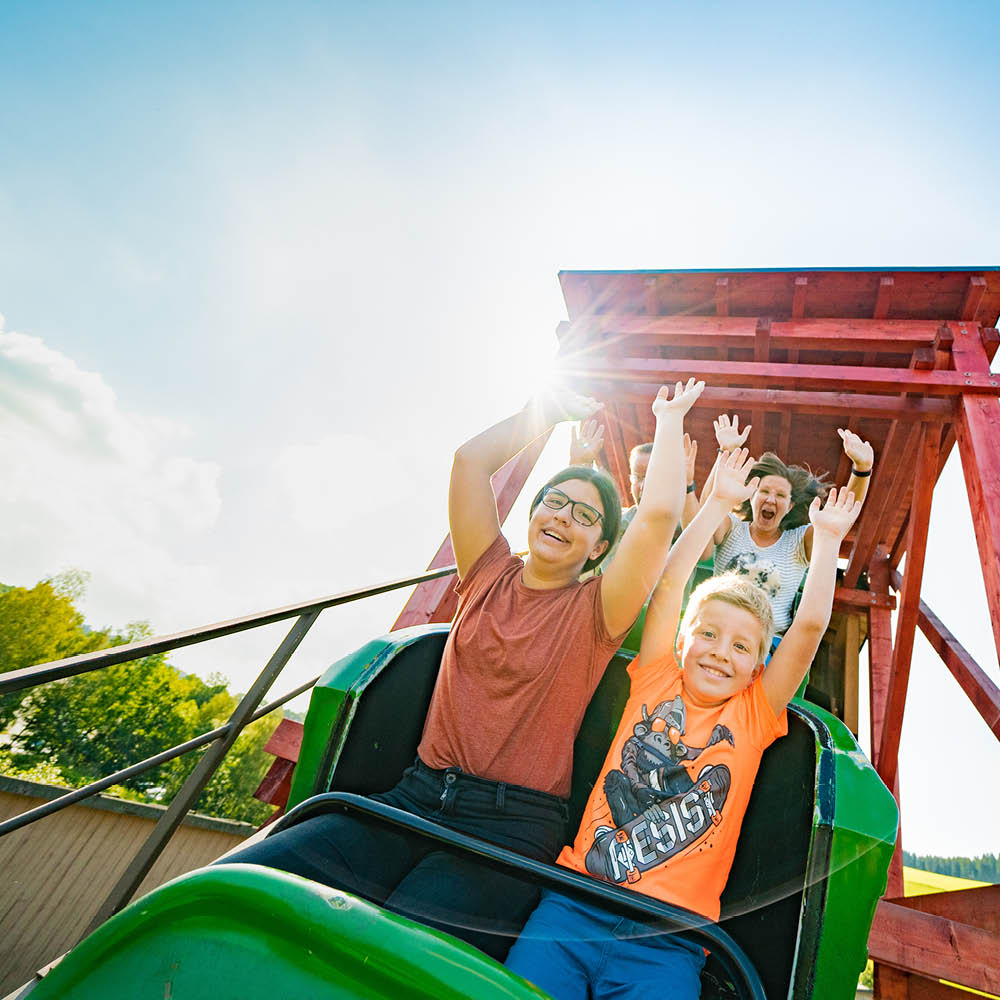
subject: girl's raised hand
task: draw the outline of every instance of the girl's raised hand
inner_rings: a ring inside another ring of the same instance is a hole
[[[693,483],[695,476],[695,468],[698,446],[697,441],[692,439],[688,433],[685,433],[683,437],[683,445],[685,461],[686,475],[686,481],[688,484]]]
[[[653,402],[652,409],[655,417],[659,418],[668,414],[683,417],[693,405],[705,388],[705,383],[692,378],[685,384],[677,381],[673,398],[670,398],[668,386],[662,386]]]
[[[740,448],[744,445],[753,425],[747,425],[741,433],[739,429],[739,415],[734,415],[731,420],[728,415],[722,414],[713,422],[716,438],[720,449],[729,451]]]
[[[588,465],[596,459],[602,448],[604,432],[604,427],[595,420],[591,419],[582,422],[578,433],[576,426],[572,427],[571,432],[570,465]]]
[[[837,433],[841,437],[845,454],[851,461],[853,466],[857,471],[864,472],[872,469],[874,457],[873,449],[869,442],[862,439],[850,429],[838,428]]]
[[[715,477],[711,492],[711,498],[723,501],[729,506],[734,506],[743,502],[753,495],[759,484],[759,477],[755,477],[747,483],[747,477],[754,466],[755,460],[744,447],[733,451],[721,459],[716,468]]]
[[[814,531],[832,536],[838,542],[844,538],[858,517],[862,506],[861,502],[856,500],[853,493],[845,488],[832,488],[824,504],[819,496],[814,499],[809,509],[809,518]]]

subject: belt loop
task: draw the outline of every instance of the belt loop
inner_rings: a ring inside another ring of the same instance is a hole
[[[504,811],[505,805],[505,795],[506,783],[502,782],[497,782],[496,803],[496,807],[498,811]]]

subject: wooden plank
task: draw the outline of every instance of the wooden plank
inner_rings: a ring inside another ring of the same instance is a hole
[[[277,757],[296,762],[300,751],[304,727],[302,723],[292,719],[283,718],[273,732],[263,748],[264,751]]]
[[[413,625],[451,621],[457,608],[457,596],[454,589],[458,577],[453,575],[418,584],[389,631],[393,631]],[[510,460],[491,479],[497,503],[499,521],[502,525],[549,438],[551,431],[547,431]],[[456,562],[449,533],[441,545],[427,569],[443,568]]]
[[[770,359],[770,345],[771,323],[770,318],[764,317],[758,320],[755,332],[754,349],[754,362],[767,363]],[[759,456],[765,451],[765,411],[761,408],[754,408],[751,412],[751,423],[752,427],[749,442],[750,452],[755,456]]]
[[[1000,935],[1000,885],[989,885],[972,888],[938,892],[904,898],[892,901],[908,908],[944,917],[985,930],[995,935]]]
[[[882,536],[890,504],[899,494],[900,485],[908,480],[908,472],[919,438],[919,430],[915,424],[905,425],[898,421],[891,424],[881,455],[877,457],[879,467],[873,476],[865,506],[855,530],[855,538],[843,579],[845,587],[856,587],[862,574],[871,560],[877,545],[887,541]]]
[[[626,336],[638,343],[668,343],[680,346],[704,346],[722,341],[727,347],[751,347],[754,338],[756,318],[748,316],[729,316],[728,309],[730,282],[720,278],[715,287],[715,316],[678,315],[654,316],[624,312],[589,313],[569,323],[559,337],[566,338],[577,332],[586,341],[599,341],[609,334]],[[773,346],[811,350],[838,349],[909,352],[916,347],[933,345],[935,334],[945,318],[924,320],[793,318],[772,321]],[[726,312],[719,313],[720,299]]]
[[[868,613],[869,668],[871,759],[878,768],[878,752],[882,737],[892,664],[892,626],[890,609],[881,604],[870,607]],[[884,546],[878,546],[869,569],[869,581],[875,593],[888,595],[889,589],[888,564],[888,553]]]
[[[878,593],[874,591],[852,589],[837,585],[834,596],[834,606],[835,610],[850,611],[866,610],[871,607],[881,607],[891,610],[896,608],[896,597],[890,593]]]
[[[891,788],[896,781],[899,745],[913,645],[916,630],[930,510],[937,469],[939,439],[933,428],[922,427],[908,537],[906,571],[903,582],[893,650],[893,657],[885,719],[878,757],[878,771],[886,785]]]
[[[806,276],[795,277],[792,310],[792,317],[795,319],[801,319],[804,317],[809,278]]]
[[[888,315],[889,310],[891,305],[892,295],[894,288],[894,278],[890,276],[882,276],[880,279],[876,302],[873,313],[874,319],[885,319]]]
[[[1000,401],[977,396],[969,396],[962,399],[958,418],[955,427],[992,622],[996,647],[1000,654],[1000,453],[996,444],[1000,439]],[[988,371],[988,363],[981,339],[964,324],[958,324],[952,353],[958,374]]]
[[[859,725],[859,678],[860,624],[857,612],[845,615],[844,642],[844,724],[857,736]]]
[[[769,412],[786,411],[790,414],[822,414],[843,417],[847,412],[855,417],[894,419],[908,422],[952,420],[955,413],[955,402],[946,398],[910,398],[839,392],[820,392],[772,389],[755,389],[707,386],[696,404],[699,408],[717,407],[719,412],[725,409],[750,409],[758,407]],[[599,398],[648,404],[662,383],[629,383],[625,388],[594,378],[572,376],[568,379],[578,390]],[[787,445],[778,454],[787,454]]]
[[[715,283],[715,303],[716,315],[719,317],[729,317],[729,279],[725,277],[718,277]]]
[[[995,994],[1000,992],[1000,943],[995,935],[973,926],[915,910],[897,903],[881,900],[877,906],[868,944],[869,955],[876,961],[903,971],[935,979],[945,979],[969,988],[983,990]]]
[[[960,312],[960,319],[967,321],[975,321],[978,311],[986,290],[986,280],[978,275],[969,278],[966,292]]]
[[[780,410],[780,414],[777,455],[783,460],[788,454],[790,439],[792,416],[792,410],[788,407],[784,407]],[[789,349],[787,353],[788,363],[797,364],[799,360],[799,349]]]
[[[838,365],[820,365],[696,360],[692,359],[657,359],[628,357],[620,364],[580,364],[560,369],[560,374],[571,377],[587,377],[622,383],[669,383],[695,377],[716,386],[733,381],[750,387],[831,390],[851,389],[858,392],[914,392],[942,396],[981,393],[990,396],[1000,395],[1000,376],[966,371],[917,371],[907,368],[891,368]]]

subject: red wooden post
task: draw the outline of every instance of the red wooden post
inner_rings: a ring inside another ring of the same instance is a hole
[[[457,607],[457,596],[454,589],[458,577],[450,576],[417,585],[393,626],[392,631],[413,625],[451,621]],[[547,431],[509,461],[492,478],[500,523],[504,522],[533,468],[551,433]],[[427,569],[435,569],[454,564],[454,555],[449,534],[445,539]]]
[[[770,358],[771,320],[765,317],[758,320],[755,331],[754,348],[754,361],[766,363]],[[751,412],[751,420],[752,428],[749,443],[751,454],[758,457],[764,452],[766,414],[764,410],[755,408]]]
[[[885,721],[879,748],[877,768],[887,786],[892,788],[896,779],[899,743],[914,640],[919,609],[920,592],[932,496],[936,478],[939,444],[938,428],[922,425],[918,463],[909,523],[906,566],[898,616]]]
[[[977,394],[969,394],[962,397],[955,427],[984,579],[997,650],[1000,654],[1000,403],[994,398]],[[961,323],[951,325],[955,335],[951,351],[958,374],[970,373],[971,377],[989,373],[989,365],[983,344],[974,325]],[[1000,382],[1000,377],[990,380]]]

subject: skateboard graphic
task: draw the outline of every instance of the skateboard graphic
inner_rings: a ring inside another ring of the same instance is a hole
[[[618,828],[604,827],[597,830],[594,843],[585,857],[586,870],[594,875],[616,883],[634,884],[640,881],[643,873],[663,863],[676,854],[698,842],[721,822],[723,809],[731,783],[730,771],[724,764],[706,767],[687,791],[665,798]]]

